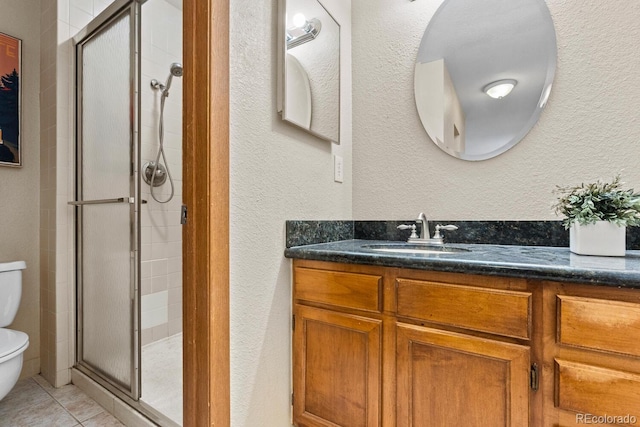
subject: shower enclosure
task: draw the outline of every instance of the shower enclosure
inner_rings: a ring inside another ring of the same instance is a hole
[[[162,425],[181,425],[182,419],[181,225],[181,84],[176,66],[181,63],[181,0],[116,0],[73,39],[76,44],[76,194],[73,202],[76,212],[76,300],[77,304],[76,367],[148,417]],[[154,162],[153,172],[172,169],[174,176],[163,184],[151,181],[152,188],[143,181],[143,162]],[[166,90],[159,91],[150,85],[151,77],[165,78],[171,65],[172,73],[162,86],[172,86],[170,101]]]

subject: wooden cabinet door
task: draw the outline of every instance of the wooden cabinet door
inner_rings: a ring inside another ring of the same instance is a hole
[[[381,418],[381,320],[373,319],[304,306],[294,305],[295,323],[293,342],[294,414],[294,425],[299,426],[379,427]]]
[[[529,347],[411,325],[397,324],[397,427],[488,426],[497,427],[501,426],[520,427],[529,425],[529,393],[530,351]]]

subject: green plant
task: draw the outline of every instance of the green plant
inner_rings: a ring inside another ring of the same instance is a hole
[[[554,192],[560,195],[557,203],[553,206],[556,213],[564,215],[563,225],[567,229],[575,222],[583,225],[592,224],[598,221],[609,221],[621,226],[640,226],[640,193],[634,193],[634,189],[622,190],[621,175],[617,175],[610,184],[599,180],[594,183],[565,187],[558,186]]]

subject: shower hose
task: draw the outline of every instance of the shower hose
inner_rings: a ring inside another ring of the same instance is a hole
[[[174,197],[174,185],[173,181],[166,158],[164,150],[164,111],[165,101],[167,97],[164,91],[161,95],[159,125],[159,147],[152,171],[150,183],[150,190],[151,196],[157,203],[167,203]],[[154,195],[154,183],[159,164],[160,158],[161,156],[169,179],[171,191],[169,197],[165,200],[161,200]]]

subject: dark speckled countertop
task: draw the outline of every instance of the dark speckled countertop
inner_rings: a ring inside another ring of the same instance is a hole
[[[335,262],[428,270],[551,280],[640,289],[640,250],[628,250],[625,257],[608,257],[582,256],[571,253],[567,247],[467,244],[447,244],[446,247],[467,249],[471,251],[442,254],[401,254],[376,251],[366,246],[378,244],[404,244],[397,242],[354,239],[290,247],[285,250],[285,257]]]

